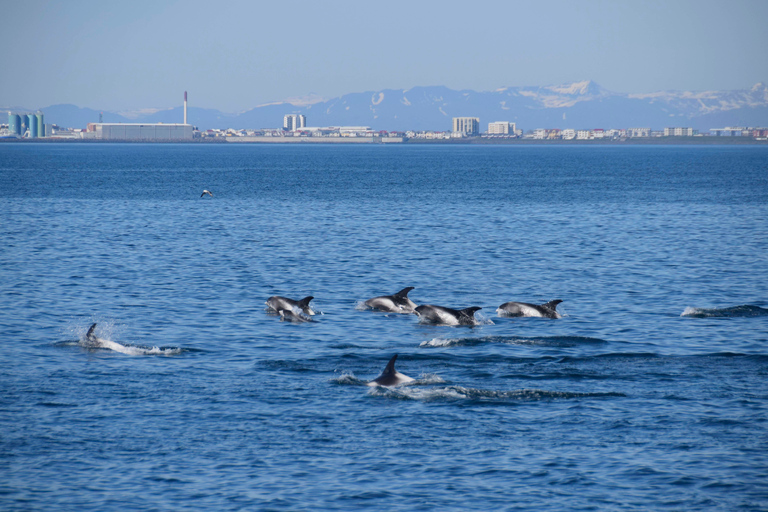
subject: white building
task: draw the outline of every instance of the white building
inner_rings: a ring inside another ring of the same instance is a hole
[[[533,132],[533,139],[542,140],[546,138],[547,136],[547,130],[545,129],[535,129]]]
[[[510,135],[510,134],[514,135],[516,131],[516,124],[512,122],[503,122],[493,122],[488,124],[488,134],[491,135]]]
[[[460,133],[466,135],[479,135],[479,118],[471,117],[453,117],[453,132]]]
[[[681,127],[670,127],[664,129],[664,136],[693,136],[698,134],[698,130],[694,130],[693,128]]]
[[[579,140],[588,140],[592,138],[590,130],[578,130],[576,133],[576,139]]]
[[[304,115],[296,114],[289,114],[284,116],[283,129],[289,131],[295,131],[300,130],[306,127],[306,118]]]
[[[626,136],[632,138],[647,137],[651,137],[651,128],[629,128],[626,132]]]
[[[573,129],[566,129],[562,130],[561,135],[563,140],[572,140],[577,137],[576,136],[576,131]]]
[[[93,138],[105,140],[155,141],[166,141],[193,140],[194,127],[190,124],[167,124],[161,123],[155,124],[133,123],[89,123],[87,129],[86,138]]]

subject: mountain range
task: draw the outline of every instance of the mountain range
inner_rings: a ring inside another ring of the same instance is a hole
[[[391,131],[424,130],[451,131],[453,117],[467,116],[480,118],[481,131],[485,131],[488,122],[499,121],[516,122],[518,129],[528,130],[538,128],[572,128],[577,129],[646,127],[656,129],[667,127],[691,127],[702,131],[727,126],[768,126],[768,86],[760,82],[749,89],[705,92],[667,91],[643,94],[612,93],[590,80],[555,86],[510,87],[489,91],[453,90],[443,86],[431,86],[352,93],[328,100],[314,99],[311,103],[292,100],[259,106],[237,114],[231,114],[212,109],[188,107],[188,121],[201,129],[280,128],[285,114],[302,114],[307,116],[307,126],[369,126],[374,129]],[[88,122],[99,122],[99,111],[65,104],[42,107],[47,122],[66,127],[84,128]],[[103,112],[103,122],[179,123],[183,121],[183,107],[151,109],[129,113]]]

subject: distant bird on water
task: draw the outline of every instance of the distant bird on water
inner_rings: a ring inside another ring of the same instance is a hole
[[[208,190],[203,190],[203,191],[200,197],[204,197],[206,194],[212,197],[213,197],[213,193]]]

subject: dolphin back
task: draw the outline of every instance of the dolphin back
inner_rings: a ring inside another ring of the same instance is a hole
[[[460,310],[457,316],[460,324],[475,324],[476,320],[474,317],[475,312],[481,309],[481,307],[471,307]]]
[[[400,298],[407,298],[409,292],[413,290],[415,288],[413,287],[406,287],[395,294],[394,296]]]
[[[382,376],[394,375],[396,372],[395,365],[396,359],[397,361],[398,354],[395,354],[390,360],[383,371],[382,372]]]
[[[382,372],[378,377],[367,384],[369,386],[395,386],[406,383],[412,382],[415,380],[405,375],[399,373],[395,368],[395,363],[398,356],[396,353],[390,360]]]
[[[557,299],[559,300],[553,300],[541,306],[546,309],[551,310],[551,314],[547,315],[551,318],[561,318],[561,315],[556,310],[557,305],[558,305],[564,301]]]

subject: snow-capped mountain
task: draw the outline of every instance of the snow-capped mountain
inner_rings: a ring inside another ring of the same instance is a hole
[[[189,108],[189,121],[202,129],[217,128],[277,128],[282,126],[283,115],[291,113],[305,114],[309,126],[369,126],[374,129],[391,131],[426,130],[449,131],[452,126],[452,118],[462,116],[479,117],[483,131],[489,122],[500,121],[516,122],[518,127],[525,130],[539,128],[571,128],[578,129],[648,127],[655,129],[667,127],[690,127],[705,131],[711,128],[729,126],[768,126],[768,87],[762,82],[743,90],[694,92],[686,91],[666,91],[644,94],[613,93],[588,80],[561,85],[534,87],[509,87],[490,91],[454,90],[441,86],[418,87],[402,90],[389,89],[348,94],[324,101],[295,100],[259,106],[239,114],[226,114],[214,109]],[[84,127],[86,122],[98,122],[98,111],[82,109],[69,105],[58,105],[42,109],[46,115],[46,121],[65,126]],[[131,119],[112,113],[104,113],[104,122],[180,122],[183,116],[181,107],[132,113]]]

